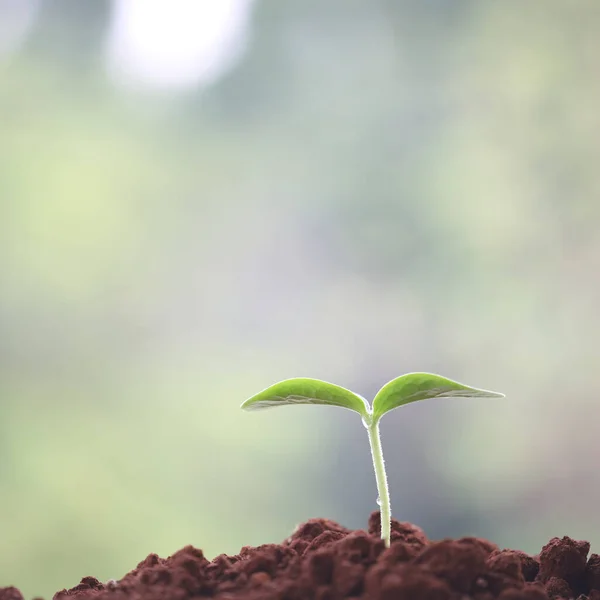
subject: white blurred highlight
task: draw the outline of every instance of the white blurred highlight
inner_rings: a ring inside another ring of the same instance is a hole
[[[127,0],[113,0],[113,16],[107,42],[107,57],[109,73],[120,83],[140,87],[152,88],[181,89],[212,84],[241,58],[248,42],[250,12],[254,0]]]

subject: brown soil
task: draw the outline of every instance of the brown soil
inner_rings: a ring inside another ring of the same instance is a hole
[[[429,541],[420,528],[393,520],[391,548],[386,549],[379,537],[379,513],[372,513],[367,531],[351,531],[329,520],[313,519],[303,524],[283,543],[244,548],[235,556],[221,555],[209,562],[200,550],[187,546],[166,560],[152,554],[119,581],[100,582],[92,577],[84,577],[76,587],[55,593],[54,600],[181,600],[208,598],[219,600],[334,600],[348,598],[383,600],[514,600],[579,599],[600,600],[600,556],[594,553],[588,558],[589,544],[566,537],[551,539],[538,556],[532,557],[520,551],[502,550],[487,540],[469,537],[456,540]],[[24,600],[19,590],[0,587],[0,600]]]

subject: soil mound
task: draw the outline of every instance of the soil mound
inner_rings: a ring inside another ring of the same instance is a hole
[[[408,523],[392,521],[392,545],[387,550],[379,538],[379,513],[372,513],[367,530],[351,531],[330,520],[312,519],[298,527],[284,543],[242,548],[239,554],[233,556],[221,555],[209,562],[200,550],[187,546],[165,560],[152,553],[134,569],[118,581],[101,582],[93,577],[84,577],[76,587],[55,593],[53,600],[182,600],[206,598],[222,600],[338,600],[349,598],[368,600],[535,600],[561,599],[600,600],[600,555],[589,553],[589,543],[574,540],[568,537],[552,538],[534,558],[520,551],[502,550],[487,540],[470,537],[453,540],[429,541],[421,529]],[[0,588],[0,600],[24,600],[16,587]]]

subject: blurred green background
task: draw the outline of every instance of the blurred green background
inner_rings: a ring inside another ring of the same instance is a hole
[[[597,342],[600,331],[600,80],[598,73],[600,6],[594,1],[342,0],[66,1],[0,0],[0,585],[18,585],[28,597],[50,595],[88,575],[118,579],[152,551],[164,556],[192,543],[210,556],[285,538],[297,524],[311,517],[330,517],[350,527],[365,527],[369,513],[378,508],[367,439],[359,418],[346,410],[306,407],[250,415],[238,410],[243,399],[284,377],[309,376],[330,380],[370,397],[388,380],[407,371],[426,370],[507,394],[504,401],[445,400],[417,403],[387,415],[382,425],[394,517],[421,525],[432,538],[480,534],[508,547],[535,552],[552,536],[572,535],[600,547],[598,449]]]

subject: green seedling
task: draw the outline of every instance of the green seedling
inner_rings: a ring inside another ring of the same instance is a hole
[[[391,513],[389,493],[380,436],[379,422],[384,414],[403,405],[430,398],[467,397],[503,398],[504,394],[471,387],[434,374],[426,373],[409,373],[392,380],[382,387],[375,396],[372,406],[361,396],[344,388],[321,380],[305,378],[295,378],[284,380],[267,388],[243,402],[241,408],[247,410],[254,410],[286,405],[301,404],[311,404],[337,406],[357,412],[361,417],[368,434],[376,480],[381,517],[381,536],[388,548],[390,544],[391,532]]]

